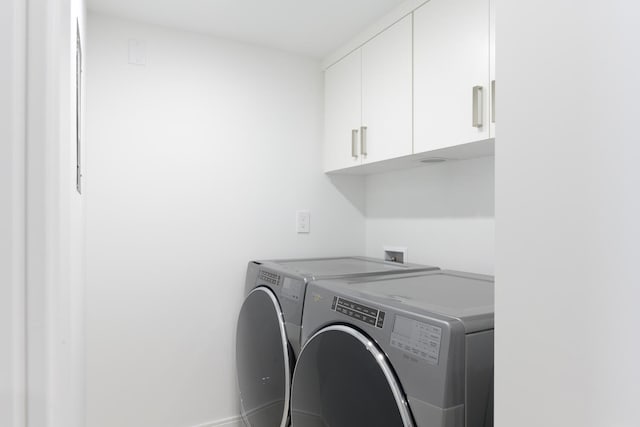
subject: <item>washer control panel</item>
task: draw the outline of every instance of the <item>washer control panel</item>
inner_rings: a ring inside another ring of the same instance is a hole
[[[398,349],[411,354],[426,361],[428,364],[437,365],[439,361],[439,354],[442,337],[442,328],[398,315],[396,315],[390,341],[390,345]]]
[[[383,328],[385,317],[385,312],[380,310],[375,309],[353,301],[348,300],[342,297],[334,296],[331,308],[334,311],[339,312],[353,318],[361,321],[378,328]]]

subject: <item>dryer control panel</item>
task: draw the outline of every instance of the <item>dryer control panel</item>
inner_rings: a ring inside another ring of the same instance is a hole
[[[256,282],[256,286],[266,285],[271,287],[279,296],[297,303],[301,302],[304,296],[303,288],[304,284],[301,280],[297,280],[268,270],[260,270]]]
[[[339,312],[353,318],[379,328],[383,328],[385,317],[385,312],[380,310],[375,309],[353,301],[348,300],[342,297],[334,296],[331,308],[334,311]]]
[[[260,270],[258,278],[258,282],[262,281],[263,282],[269,283],[276,286],[278,285],[280,280],[280,276],[278,274],[268,271],[264,270]]]

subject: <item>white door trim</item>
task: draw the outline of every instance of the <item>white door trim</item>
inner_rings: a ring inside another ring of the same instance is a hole
[[[76,344],[70,340],[71,323],[69,270],[72,262],[69,247],[69,190],[65,179],[67,162],[65,155],[69,145],[68,124],[70,109],[68,104],[69,76],[69,21],[71,12],[69,0],[28,0],[27,5],[26,135],[26,395],[26,427],[79,427],[82,417],[78,415],[78,396],[75,370],[83,367],[74,366],[71,347]]]
[[[47,427],[55,425],[58,411],[55,404],[54,381],[56,362],[53,350],[57,343],[56,328],[53,306],[57,288],[58,266],[56,253],[58,248],[58,168],[57,153],[59,148],[58,117],[55,111],[58,94],[58,39],[57,28],[59,13],[57,1],[29,0],[27,8],[27,57],[26,184],[26,282],[27,314],[26,318],[27,340],[27,427]]]
[[[25,320],[26,312],[25,201],[26,177],[25,138],[26,52],[26,2],[22,0],[2,1],[0,13],[0,50],[4,55],[0,69],[0,123],[0,397],[0,425],[10,427],[24,427],[26,423],[26,324]]]

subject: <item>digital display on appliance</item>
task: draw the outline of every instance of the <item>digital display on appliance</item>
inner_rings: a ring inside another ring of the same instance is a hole
[[[442,335],[442,328],[419,321],[396,315],[390,341],[390,345],[415,356],[425,360],[430,364],[437,365],[439,361],[439,353]]]

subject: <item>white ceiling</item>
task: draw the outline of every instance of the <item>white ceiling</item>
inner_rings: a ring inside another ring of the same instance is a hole
[[[321,58],[335,50],[377,19],[405,0],[87,0],[90,11],[105,13],[151,23],[204,33]]]

